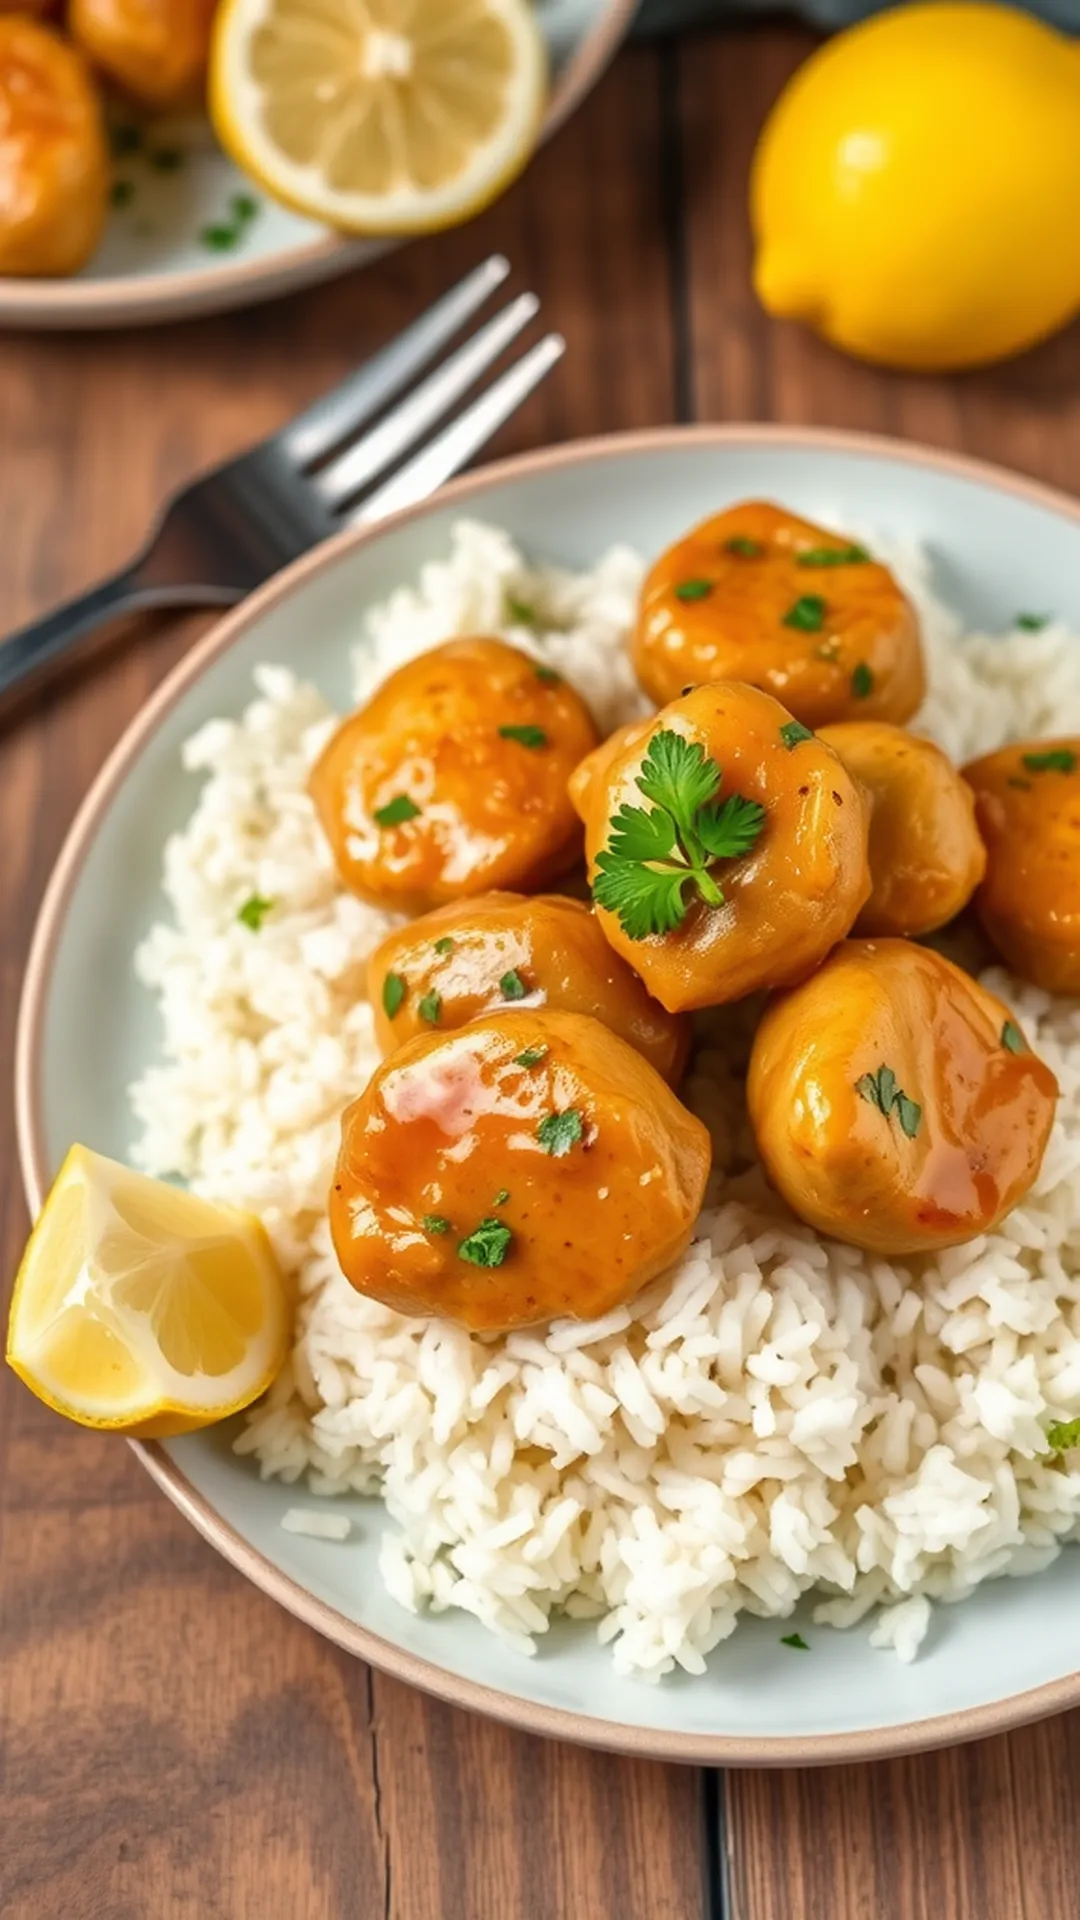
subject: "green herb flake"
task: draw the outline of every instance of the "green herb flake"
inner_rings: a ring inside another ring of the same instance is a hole
[[[514,1058],[514,1063],[526,1069],[532,1069],[543,1061],[549,1050],[546,1044],[527,1049]]]
[[[506,1204],[510,1198],[510,1193],[508,1189],[502,1188],[496,1195],[492,1203],[494,1207],[500,1207]]]
[[[459,1256],[472,1265],[483,1268],[494,1268],[502,1265],[510,1248],[513,1238],[512,1230],[493,1217],[483,1219],[469,1236],[458,1244],[457,1251]]]
[[[611,821],[609,842],[597,857],[593,896],[599,906],[617,916],[628,937],[635,940],[676,931],[689,911],[689,889],[710,908],[724,904],[724,892],[712,870],[715,862],[743,858],[755,844],[765,824],[764,807],[735,793],[719,801],[722,771],[699,744],[667,728],[654,733],[635,783],[643,796],[654,803],[650,810],[623,804]]]
[[[375,810],[373,817],[377,825],[382,828],[387,828],[405,823],[419,816],[421,810],[408,794],[402,793],[392,798],[387,804]]]
[[[139,151],[142,144],[142,133],[138,126],[124,123],[113,125],[109,130],[109,146],[114,158],[126,158]]]
[[[1073,773],[1077,764],[1077,756],[1070,748],[1056,748],[1042,752],[1024,753],[1023,764],[1030,771],[1035,773],[1050,772]]]
[[[260,211],[259,202],[250,195],[245,193],[239,193],[232,196],[230,203],[230,209],[235,220],[242,225],[247,225],[257,217]]]
[[[215,223],[200,229],[199,240],[203,247],[212,252],[225,252],[233,250],[239,245],[240,233],[238,227]]]
[[[451,1231],[451,1223],[445,1216],[429,1213],[422,1216],[422,1226],[425,1232],[436,1235],[443,1236]]]
[[[582,1138],[584,1127],[581,1113],[574,1108],[548,1114],[537,1126],[537,1137],[545,1152],[554,1157],[565,1157]]]
[[[536,725],[527,724],[525,725],[504,725],[499,727],[498,731],[501,738],[514,742],[524,747],[535,750],[548,746],[548,736],[545,730]]]
[[[1028,612],[1024,611],[1016,614],[1013,621],[1014,628],[1024,631],[1033,632],[1040,631],[1048,625],[1053,617],[1049,614]]]
[[[681,602],[697,602],[709,597],[713,591],[713,583],[705,579],[699,578],[691,578],[675,583],[674,594]]]
[[[747,558],[757,558],[765,551],[762,543],[748,536],[737,535],[730,538],[724,543],[725,551],[738,557]]]
[[[501,977],[499,983],[500,990],[504,998],[509,1001],[517,1001],[522,999],[526,996],[527,990],[526,986],[517,970],[510,970]]]
[[[434,991],[429,991],[418,1003],[418,1013],[425,1022],[432,1025],[437,1025],[440,1018],[442,1004],[440,995]]]
[[[794,1631],[792,1634],[781,1636],[781,1644],[800,1651],[811,1651],[810,1647],[800,1633]]]
[[[1020,1029],[1012,1020],[1007,1020],[1004,1024],[1000,1036],[1002,1045],[1011,1053],[1015,1055],[1023,1054],[1028,1050],[1026,1042]]]
[[[783,616],[782,624],[787,627],[806,632],[818,632],[822,629],[827,608],[826,601],[819,595],[803,595],[798,598]]]
[[[434,952],[441,957],[449,955],[453,950],[454,943],[452,938],[448,936],[442,936],[434,942]]]
[[[1046,1435],[1049,1451],[1056,1453],[1064,1453],[1080,1446],[1080,1417],[1067,1422],[1053,1423],[1049,1428]]]
[[[237,913],[237,921],[253,932],[260,932],[263,921],[276,904],[273,900],[253,894],[242,904]]]
[[[179,171],[184,165],[186,156],[182,150],[174,147],[163,147],[152,150],[148,155],[148,163],[154,171],[165,174]]]
[[[506,618],[513,624],[524,626],[533,626],[537,624],[537,616],[535,606],[508,592],[505,599]]]
[[[812,730],[796,720],[792,720],[780,728],[780,737],[783,744],[788,751],[793,751],[796,746],[815,737]]]
[[[555,669],[545,665],[536,665],[534,669],[535,676],[542,684],[551,686],[561,684],[563,678]]]
[[[114,182],[110,191],[110,204],[117,209],[121,209],[131,204],[136,192],[134,183],[127,179],[119,179]]]
[[[855,543],[838,547],[821,547],[805,549],[796,555],[796,564],[803,567],[820,568],[865,564],[871,560],[871,556],[865,548]]]
[[[884,1064],[875,1072],[863,1075],[855,1084],[856,1091],[887,1118],[895,1116],[904,1134],[910,1139],[914,1139],[918,1133],[922,1118],[922,1107],[898,1087],[894,1070]]]
[[[853,670],[850,683],[852,692],[856,698],[864,699],[870,696],[874,687],[874,677],[872,671],[866,662],[859,662]]]
[[[391,971],[385,977],[382,992],[382,1005],[387,1016],[393,1020],[406,999],[407,986],[405,979],[398,973]]]

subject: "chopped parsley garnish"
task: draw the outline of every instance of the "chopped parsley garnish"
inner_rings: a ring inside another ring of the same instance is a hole
[[[867,698],[872,693],[874,686],[874,677],[872,671],[866,662],[859,662],[852,672],[850,685],[854,696],[861,699]]]
[[[690,578],[677,583],[674,588],[675,596],[680,600],[686,602],[695,602],[710,596],[713,590],[713,582],[700,578]]]
[[[244,193],[238,193],[231,197],[230,207],[235,219],[242,224],[247,224],[256,218],[260,210],[259,204],[251,195]]]
[[[201,229],[199,236],[201,244],[210,251],[221,252],[232,250],[239,245],[241,234],[239,227],[215,223]]]
[[[512,1230],[491,1216],[482,1220],[472,1233],[459,1243],[457,1250],[459,1256],[471,1264],[484,1268],[499,1267],[504,1261],[513,1239]]]
[[[855,1084],[857,1092],[887,1118],[895,1115],[904,1134],[910,1139],[916,1138],[921,1122],[923,1108],[898,1087],[894,1071],[884,1063],[876,1072],[864,1075]]]
[[[447,1234],[451,1229],[451,1223],[445,1216],[429,1213],[422,1216],[422,1225],[425,1232],[441,1236]]]
[[[791,1635],[781,1636],[781,1644],[802,1651],[809,1651],[810,1647],[800,1633],[794,1631]]]
[[[529,626],[535,625],[537,621],[536,611],[533,605],[519,598],[512,593],[507,592],[505,600],[506,614],[507,619],[516,625]]]
[[[544,729],[536,725],[527,724],[523,725],[504,725],[499,727],[498,731],[501,738],[512,741],[531,749],[540,749],[548,744],[548,736]]]
[[[510,1197],[509,1189],[502,1188],[496,1195],[492,1203],[496,1208],[504,1205],[509,1201]]]
[[[803,567],[833,567],[868,563],[871,557],[866,549],[856,543],[840,547],[822,547],[806,549],[796,554],[796,563]]]
[[[1034,632],[1039,631],[1049,624],[1052,616],[1044,613],[1021,612],[1015,615],[1013,623],[1014,627],[1020,630]]]
[[[819,595],[803,595],[798,598],[783,616],[782,624],[793,629],[809,632],[819,632],[823,626],[826,610],[826,601]]]
[[[448,936],[443,936],[434,942],[434,952],[443,957],[449,955],[453,950],[453,940]]]
[[[110,193],[110,203],[115,208],[122,208],[130,204],[135,194],[135,187],[132,181],[125,179],[119,179],[113,183]]]
[[[565,1157],[582,1138],[584,1127],[581,1113],[575,1109],[567,1109],[561,1112],[551,1112],[537,1126],[537,1136],[545,1152],[555,1157]]]
[[[517,1056],[515,1056],[514,1063],[529,1070],[541,1063],[546,1056],[549,1050],[546,1044],[527,1049]]]
[[[375,810],[373,817],[379,827],[389,827],[399,825],[418,817],[421,810],[408,794],[402,793],[392,798],[387,804]]]
[[[253,894],[240,907],[237,914],[237,920],[251,931],[258,932],[261,928],[263,921],[276,904],[273,900]]]
[[[1052,771],[1070,773],[1075,770],[1077,763],[1077,755],[1069,748],[1055,748],[1044,752],[1024,753],[1023,764],[1029,771],[1037,773]]]
[[[544,685],[555,685],[561,683],[562,677],[555,669],[544,665],[537,665],[534,669],[536,678]]]
[[[636,781],[640,793],[655,804],[648,810],[623,804],[612,819],[609,842],[597,858],[593,895],[598,905],[617,916],[627,937],[636,940],[673,931],[681,925],[688,910],[687,890],[693,888],[703,903],[713,908],[724,904],[723,892],[711,869],[716,862],[741,858],[752,849],[764,826],[765,810],[759,803],[734,794],[718,801],[723,772],[698,743],[665,728],[654,735]]]
[[[402,975],[392,971],[387,974],[383,984],[382,997],[383,1008],[389,1018],[394,1018],[400,1009],[406,997],[406,982]]]
[[[1080,1446],[1080,1417],[1068,1422],[1051,1424],[1047,1432],[1048,1449],[1056,1453],[1063,1453]]]
[[[501,977],[499,983],[500,990],[504,998],[510,1001],[516,1001],[522,999],[526,996],[527,989],[519,973],[515,970],[510,970]]]
[[[787,751],[793,751],[798,744],[814,738],[813,731],[795,719],[780,727],[780,737]]]
[[[728,539],[725,543],[725,551],[739,557],[748,558],[758,557],[764,550],[762,543],[748,536],[737,535]]]
[[[1019,1028],[1013,1021],[1007,1020],[1004,1024],[1000,1035],[1002,1044],[1008,1051],[1014,1054],[1022,1054],[1028,1050],[1023,1034]]]
[[[173,147],[162,147],[151,151],[148,156],[149,165],[156,171],[162,173],[172,173],[181,169],[185,161],[185,154],[181,149]]]
[[[432,990],[422,997],[418,1004],[418,1013],[425,1022],[434,1025],[438,1023],[441,1012],[441,997],[436,991]]]

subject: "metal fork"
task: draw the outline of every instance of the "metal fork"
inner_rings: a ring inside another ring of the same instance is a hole
[[[562,336],[548,333],[437,432],[432,433],[539,310],[532,292],[517,297],[481,326],[417,385],[417,378],[475,314],[511,271],[505,258],[494,254],[446,294],[394,341],[275,434],[240,456],[190,483],[168,502],[145,547],[127,568],[0,642],[0,695],[62,656],[74,643],[121,613],[138,609],[232,605],[297,556],[343,527],[370,523],[430,494],[471,459],[540,383],[566,350]]]

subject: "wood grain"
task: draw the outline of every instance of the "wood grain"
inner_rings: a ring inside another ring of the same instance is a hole
[[[1004,368],[938,381],[886,374],[845,359],[801,328],[768,322],[751,294],[747,186],[753,143],[776,93],[817,40],[794,26],[736,36],[697,36],[681,42],[678,65],[684,199],[685,312],[695,411],[703,419],[748,418],[855,428],[919,439],[1009,465],[1068,490],[1080,486],[1080,326]],[[1066,1920],[1077,1911],[1080,1882],[1080,1814],[1074,1789],[1080,1745],[1080,1714],[1008,1738],[891,1765],[797,1774],[731,1773],[723,1794],[732,1920],[1040,1920]]]
[[[701,1793],[698,1776],[546,1745],[437,1706],[367,1671],[282,1613],[213,1555],[154,1489],[122,1444],[65,1429],[5,1373],[0,1379],[0,1912],[14,1920],[508,1920],[700,1920]],[[656,54],[630,54],[505,202],[470,230],[412,247],[362,276],[249,313],[136,335],[6,339],[0,358],[0,618],[10,626],[125,559],[168,489],[275,427],[397,329],[488,250],[502,247],[571,343],[565,368],[503,434],[502,449],[670,417],[672,360],[666,250],[656,185],[659,95]],[[0,982],[0,1075],[9,1083],[16,994],[36,903],[65,829],[90,778],[147,692],[205,623],[191,620],[130,626],[109,657],[35,698],[0,730]],[[5,1273],[11,1273],[26,1229],[6,1100],[0,1122],[0,1195]]]

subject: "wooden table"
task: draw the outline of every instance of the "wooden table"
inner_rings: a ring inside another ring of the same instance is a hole
[[[253,1591],[179,1519],[121,1444],[66,1430],[6,1374],[0,1384],[4,1468],[0,1493],[0,1911],[6,1920],[595,1920],[1071,1920],[1080,1909],[1080,1714],[969,1749],[907,1762],[813,1773],[708,1775],[548,1745],[446,1709],[356,1664]],[[580,114],[505,200],[470,230],[415,245],[363,276],[250,313],[134,336],[4,338],[0,346],[0,620],[7,627],[126,557],[169,487],[273,427],[384,339],[486,250],[502,247],[571,343],[565,367],[512,426],[502,449],[680,419],[773,419],[879,430],[973,452],[1074,490],[1080,483],[1080,329],[1004,369],[949,381],[887,377],[842,359],[798,331],[766,322],[749,291],[745,191],[752,139],[780,85],[812,43],[801,30],[770,27],[627,51]],[[129,629],[122,647],[13,716],[0,735],[3,847],[0,859],[0,1076],[9,1081],[16,995],[34,910],[77,800],[124,724],[201,626],[192,620]],[[6,1109],[0,1159],[6,1273],[13,1268],[27,1226]]]

